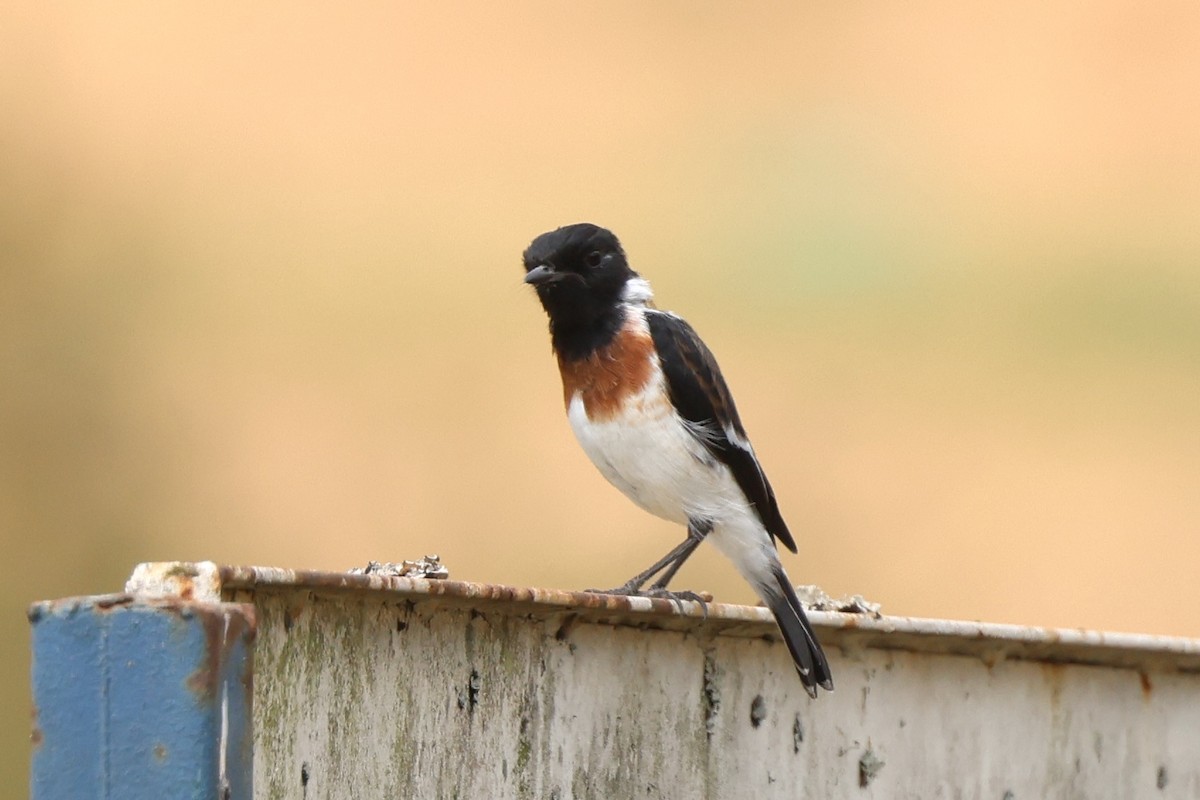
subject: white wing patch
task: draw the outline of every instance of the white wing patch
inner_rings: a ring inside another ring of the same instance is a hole
[[[724,425],[723,430],[726,439],[733,445],[749,453],[753,454],[753,449],[749,441],[735,429],[733,425]]]

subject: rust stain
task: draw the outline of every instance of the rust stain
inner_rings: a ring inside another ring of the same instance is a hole
[[[233,610],[217,611],[206,609],[197,612],[204,628],[205,648],[202,665],[189,675],[185,682],[189,691],[196,695],[198,703],[210,703],[216,698],[221,670],[226,657],[232,650],[235,643],[240,639],[244,639],[247,649],[246,665],[239,678],[248,691],[252,691],[253,677],[252,648],[257,632],[256,617],[252,606],[242,605]]]
[[[1147,672],[1143,671],[1139,671],[1138,674],[1144,699],[1149,700],[1153,691],[1153,685]]]
[[[199,575],[199,571],[193,564],[180,563],[175,565],[164,574],[164,578],[169,579],[175,592],[179,598],[185,601],[194,600],[196,592],[195,580]]]
[[[1046,682],[1050,688],[1050,705],[1053,713],[1058,714],[1060,710],[1065,677],[1065,665],[1053,662],[1044,662],[1040,664],[1041,670]]]
[[[254,605],[245,605],[236,612],[229,614],[226,629],[226,645],[231,646],[238,639],[245,638],[248,645],[252,645],[256,639],[257,631],[257,621]]]
[[[563,384],[564,404],[568,407],[576,393],[580,393],[588,419],[593,421],[611,420],[621,409],[627,399],[643,389],[650,379],[652,368],[653,342],[648,331],[642,330],[627,323],[610,344],[583,359],[567,360],[559,355],[558,362]]]
[[[43,712],[37,708],[37,703],[29,705],[29,714],[31,727],[29,734],[29,744],[35,750],[42,745],[42,741],[46,740],[46,734],[42,734],[42,727],[36,722]]]
[[[203,612],[199,615],[204,628],[205,642],[204,663],[186,679],[186,687],[196,695],[200,703],[211,703],[216,696],[224,638],[225,619],[221,614]]]
[[[31,705],[31,720],[32,724],[30,736],[31,747],[35,750],[40,747],[44,740],[44,735],[38,723],[40,713],[37,704]]]
[[[100,597],[94,604],[97,613],[105,613],[130,606],[134,603],[135,599],[132,595],[123,594]]]
[[[205,642],[204,663],[186,679],[187,689],[197,695],[198,702],[209,703],[215,698],[222,665],[225,656],[239,638],[244,638],[248,647],[252,646],[256,633],[256,620],[252,606],[244,606],[234,611],[228,612],[200,611],[199,615],[204,626]],[[247,657],[247,666],[240,678],[248,690],[252,689],[253,673],[251,661]]]
[[[165,762],[168,754],[168,751],[165,745],[161,743],[157,743],[153,748],[153,755],[156,761],[160,763]]]
[[[257,634],[257,623],[254,606],[246,606],[242,613],[231,615],[227,633],[227,643],[230,649],[239,638],[244,639],[246,650],[243,668],[240,679],[248,697],[253,697],[254,664],[253,653],[253,647]]]
[[[750,638],[777,629],[764,608],[710,603],[707,618],[699,607],[678,608],[666,598],[636,598],[553,589],[370,574],[354,574],[278,568],[220,565],[215,568],[225,595],[248,599],[265,594],[282,597],[285,604],[302,593],[306,598],[377,592],[392,594],[396,603],[410,609],[428,603],[469,607],[503,614],[532,612],[549,614],[578,613],[585,621],[626,626],[645,626],[678,629],[706,628],[720,634]],[[812,621],[834,645],[923,653],[927,652],[979,656],[1049,666],[1044,678],[1049,686],[1054,679],[1052,663],[1101,665],[1200,675],[1200,642],[1176,638],[1108,634],[901,617],[817,612]]]
[[[309,598],[307,592],[305,595],[298,597],[284,608],[283,615],[283,622],[285,631],[290,631],[295,624],[302,620],[308,609],[308,604]]]

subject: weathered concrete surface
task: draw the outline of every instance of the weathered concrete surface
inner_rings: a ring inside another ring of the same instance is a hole
[[[992,798],[1200,798],[1200,643],[1189,640],[817,613],[813,620],[830,656],[838,691],[813,701],[805,695],[764,609],[713,605],[707,620],[690,604],[681,615],[669,603],[484,585],[212,566],[196,570],[205,591],[256,605],[259,623],[255,688],[255,789],[259,798]],[[195,592],[179,565],[172,565],[174,584],[157,590]],[[155,564],[131,581],[132,589],[153,590]]]

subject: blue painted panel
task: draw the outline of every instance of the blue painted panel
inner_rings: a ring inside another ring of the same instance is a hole
[[[253,649],[255,633],[251,611],[231,624],[226,636],[227,647],[221,677],[226,696],[225,773],[227,779],[230,798],[251,798],[253,793]]]
[[[33,661],[34,710],[32,797],[42,800],[71,797],[101,797],[96,788],[106,783],[102,733],[103,728],[105,671],[102,667],[103,632],[90,613],[81,613],[72,605],[56,608],[52,617],[35,617],[37,606],[29,614],[34,624]]]
[[[168,800],[174,798],[250,798],[252,778],[249,742],[253,629],[250,612],[238,605],[186,603],[177,600],[135,601],[125,595],[39,603],[29,612],[33,627],[33,687],[36,712],[32,777],[33,800],[86,799]],[[226,758],[222,774],[222,750],[233,745]],[[222,738],[223,728],[233,735]]]

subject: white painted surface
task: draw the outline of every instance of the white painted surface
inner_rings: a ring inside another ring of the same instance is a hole
[[[764,639],[774,629],[764,609],[713,605],[708,620],[676,614],[668,603],[628,603],[586,595],[470,584],[220,567],[221,595],[255,602],[259,624],[255,685],[255,795],[264,798],[926,798],[1200,798],[1200,643],[1191,640],[814,613],[813,620],[829,654],[838,690],[813,701],[805,695],[782,644]]]

